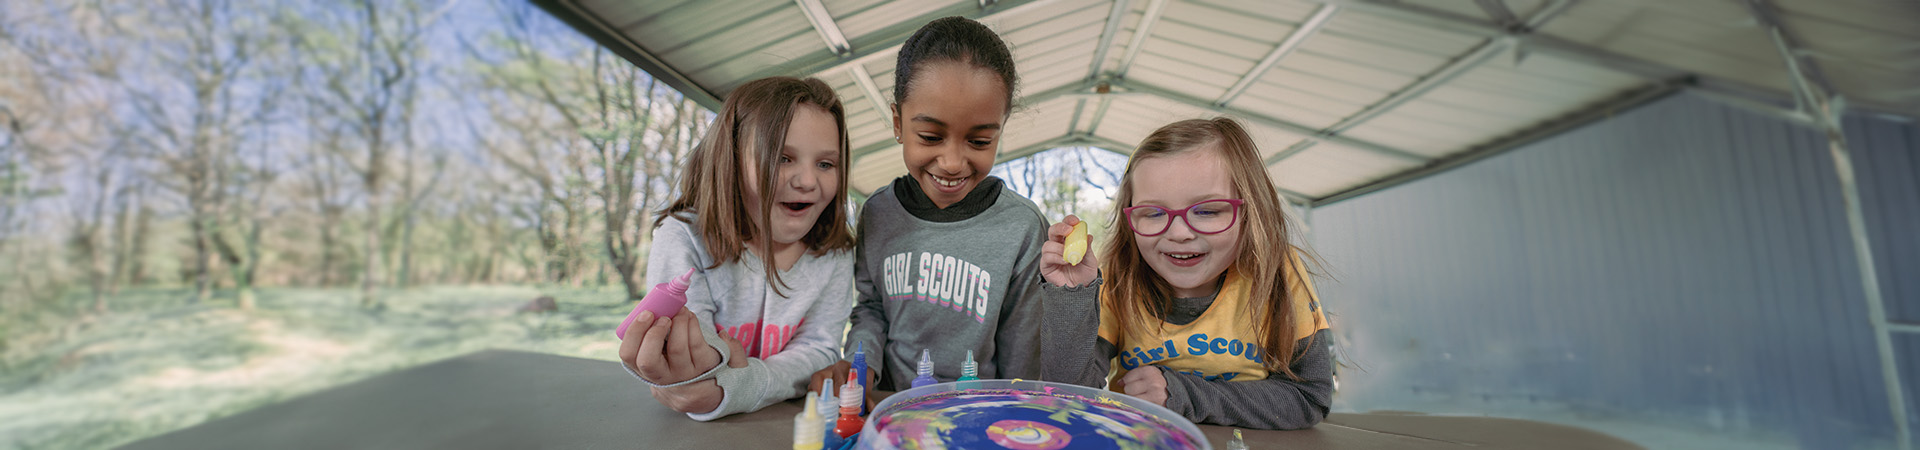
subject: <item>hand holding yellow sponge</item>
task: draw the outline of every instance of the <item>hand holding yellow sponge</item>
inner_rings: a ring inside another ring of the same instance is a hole
[[[1085,221],[1079,221],[1073,226],[1072,230],[1065,238],[1062,254],[1064,260],[1071,265],[1078,265],[1083,259],[1089,247],[1087,225]]]

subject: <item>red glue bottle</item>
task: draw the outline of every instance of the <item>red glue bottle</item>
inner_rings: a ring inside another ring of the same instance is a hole
[[[864,419],[859,415],[864,403],[864,391],[859,384],[854,381],[858,374],[850,370],[848,382],[840,388],[840,415],[834,430],[835,434],[842,438],[850,437],[861,432],[864,425]]]

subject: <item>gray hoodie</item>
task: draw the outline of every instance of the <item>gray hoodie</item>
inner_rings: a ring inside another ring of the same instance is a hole
[[[998,178],[989,177],[962,200],[942,209],[934,206],[911,176],[903,176],[875,192],[863,207],[858,224],[859,245],[855,265],[855,288],[858,296],[845,349],[849,361],[858,346],[864,342],[869,368],[878,378],[875,390],[897,391],[909,388],[922,349],[931,350],[935,378],[942,382],[957,380],[968,350],[974,351],[979,378],[1038,378],[1039,287],[1038,260],[1047,224],[1038,208],[1029,200],[1005,189]]]
[[[781,275],[785,297],[770,290],[762,260],[751,251],[742,253],[741,259],[712,269],[704,269],[713,259],[685,216],[664,221],[654,232],[646,275],[649,283],[665,282],[695,267],[702,268],[689,283],[687,308],[709,329],[702,329],[706,341],[728,359],[728,348],[714,332],[727,334],[742,344],[750,357],[745,368],[731,368],[726,360],[710,372],[725,393],[719,408],[704,414],[688,413],[689,418],[706,421],[732,414],[755,411],[778,402],[805,394],[811,374],[835,362],[852,297],[852,254],[842,250],[821,255],[806,254]]]

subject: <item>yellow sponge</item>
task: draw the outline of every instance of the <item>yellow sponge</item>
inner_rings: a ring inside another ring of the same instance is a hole
[[[1083,259],[1089,247],[1086,221],[1080,221],[1073,226],[1072,230],[1066,237],[1064,243],[1063,258],[1069,265],[1078,265]]]

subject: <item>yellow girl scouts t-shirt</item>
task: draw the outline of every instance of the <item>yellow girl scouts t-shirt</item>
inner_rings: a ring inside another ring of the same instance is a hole
[[[1141,333],[1121,333],[1111,309],[1100,307],[1100,337],[1114,343],[1121,351],[1116,358],[1117,370],[1109,380],[1109,387],[1129,370],[1150,364],[1158,364],[1179,372],[1197,375],[1209,380],[1245,381],[1266,379],[1269,373],[1263,365],[1265,357],[1254,332],[1260,323],[1247,312],[1252,282],[1230,268],[1223,286],[1212,305],[1191,323],[1177,326],[1167,322],[1161,331],[1148,327]],[[1321,311],[1309,278],[1300,267],[1296,255],[1288,287],[1295,320],[1295,340],[1304,339],[1329,326]]]

